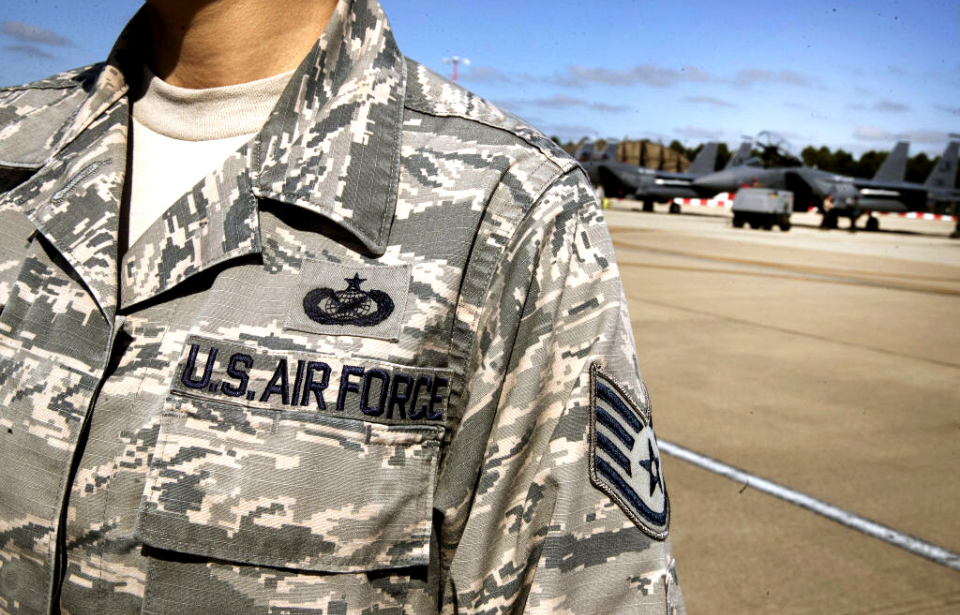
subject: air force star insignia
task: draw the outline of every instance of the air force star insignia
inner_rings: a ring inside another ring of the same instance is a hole
[[[304,311],[311,320],[321,324],[345,324],[359,326],[372,326],[381,323],[393,313],[394,303],[388,294],[379,290],[362,291],[360,285],[367,280],[355,273],[353,278],[346,278],[347,288],[337,291],[330,288],[317,288],[307,293],[303,300]]]
[[[615,501],[639,529],[654,539],[663,540],[668,536],[670,507],[661,470],[660,457],[655,436],[649,418],[616,381],[602,371],[598,363],[593,363],[590,373],[590,481]]]

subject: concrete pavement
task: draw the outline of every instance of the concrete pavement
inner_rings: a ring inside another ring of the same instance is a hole
[[[955,552],[960,551],[960,244],[926,221],[897,221],[914,225],[880,233],[824,232],[802,222],[788,233],[733,229],[726,214],[674,216],[607,210],[628,300],[642,369],[653,403],[658,436]],[[674,506],[672,533],[690,613],[960,613],[960,574],[797,507],[665,455],[665,476]]]

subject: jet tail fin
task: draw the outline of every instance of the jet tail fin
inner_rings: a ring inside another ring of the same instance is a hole
[[[745,138],[739,147],[737,151],[728,162],[725,168],[728,169],[743,165],[751,157],[752,140]]]
[[[618,141],[612,140],[607,143],[607,144],[603,151],[601,152],[600,156],[600,160],[607,161],[617,161]]]
[[[902,182],[905,176],[909,146],[909,141],[898,141],[872,179],[878,182]]]
[[[952,189],[955,185],[958,157],[960,157],[960,135],[950,134],[950,142],[926,181],[925,186],[929,188],[941,188]]]
[[[707,142],[704,146],[686,172],[688,175],[703,175],[714,172],[719,144],[716,142]]]
[[[578,161],[583,162],[592,160],[595,150],[593,142],[585,142],[575,151],[574,158]]]

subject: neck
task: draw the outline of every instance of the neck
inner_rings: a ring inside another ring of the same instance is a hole
[[[336,7],[337,0],[186,0],[148,0],[148,12],[152,36],[152,69],[157,76],[172,85],[188,88],[210,88],[237,84],[266,78],[295,69],[318,39]]]

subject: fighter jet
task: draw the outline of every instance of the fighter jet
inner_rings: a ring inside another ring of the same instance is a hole
[[[960,135],[951,134],[947,147],[924,184],[928,194],[928,198],[931,203],[947,202],[960,203],[960,191],[956,187],[956,181],[958,162],[960,155]]]
[[[873,177],[873,182],[902,182],[905,178],[909,147],[909,142],[905,140],[900,140],[896,144]]]
[[[738,149],[728,162],[724,168],[727,169],[744,165],[751,159],[752,149],[752,137],[747,136],[743,136],[741,144]]]
[[[577,156],[594,185],[602,187],[604,195],[629,197],[643,202],[643,211],[653,212],[655,202],[670,202],[670,213],[680,213],[680,207],[672,201],[676,198],[695,198],[700,195],[692,186],[693,180],[714,171],[719,146],[718,142],[708,142],[702,149],[685,173],[665,172],[616,161],[616,144],[611,144],[599,155],[593,153],[593,148],[582,148]],[[731,160],[731,164],[744,162],[749,156],[750,144],[746,141]]]
[[[701,177],[693,181],[693,188],[706,197],[722,192],[734,192],[743,186],[755,186],[789,190],[794,193],[795,210],[805,211],[810,207],[816,207],[824,214],[823,227],[836,228],[838,217],[849,217],[853,226],[863,213],[878,212],[925,211],[929,194],[948,194],[945,188],[936,188],[929,182],[938,181],[952,187],[954,178],[945,179],[942,174],[932,175],[926,186],[903,181],[907,151],[905,142],[899,143],[873,179],[861,179],[837,174],[806,166],[800,160],[790,149],[786,140],[774,133],[764,131],[755,141],[761,149],[761,158],[735,169],[728,169]],[[955,143],[944,153],[945,166],[955,172],[957,152]],[[871,215],[867,223],[867,230],[879,229],[879,221]]]

